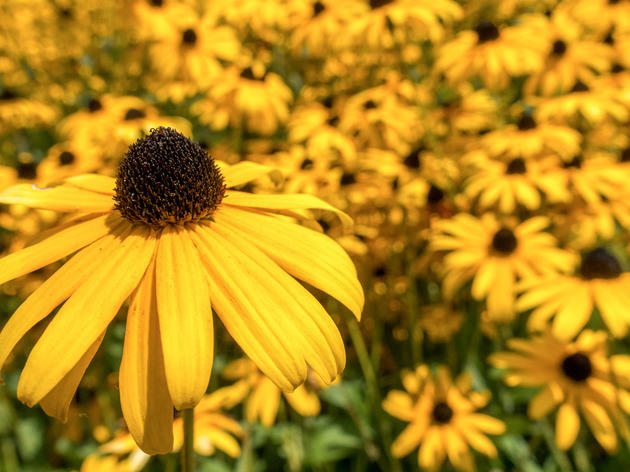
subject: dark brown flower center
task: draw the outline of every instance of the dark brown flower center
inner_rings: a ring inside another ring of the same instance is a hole
[[[170,224],[181,224],[187,222],[194,222],[210,217],[221,202],[225,193],[225,187],[222,175],[212,158],[199,145],[172,129],[162,127],[151,130],[149,135],[133,143],[120,163],[115,190],[115,207],[128,221],[160,227]]]
[[[557,40],[553,42],[552,50],[552,54],[559,57],[563,56],[566,52],[567,48],[567,44],[562,40]]]
[[[17,164],[17,174],[20,179],[35,179],[37,176],[37,162],[22,162]]]
[[[588,86],[581,81],[579,79],[574,85],[571,90],[572,93],[581,92],[586,92],[590,90]]]
[[[630,146],[628,147],[627,147],[623,150],[622,151],[620,155],[620,162],[630,162]]]
[[[146,115],[144,111],[138,109],[132,108],[128,109],[124,117],[124,120],[129,121],[141,118],[144,118]]]
[[[4,89],[0,95],[0,101],[7,101],[12,100],[18,98],[18,95],[11,91],[12,90]]]
[[[611,73],[616,74],[618,74],[624,71],[625,69],[625,68],[622,64],[616,63],[614,63],[611,68]]]
[[[403,160],[403,164],[409,168],[414,169],[419,169],[421,165],[421,161],[420,156],[422,152],[426,151],[426,149],[422,144],[416,148],[407,155]]]
[[[478,36],[478,43],[480,44],[498,39],[500,35],[498,28],[491,22],[487,21],[480,21],[475,28],[475,30]]]
[[[517,248],[518,242],[512,230],[505,227],[501,227],[494,235],[492,241],[492,248],[496,251],[503,255],[509,255]]]
[[[438,204],[441,200],[442,201],[445,195],[443,190],[436,186],[432,184],[428,192],[427,197],[427,203],[428,203],[432,205]]]
[[[570,161],[563,163],[563,168],[581,168],[583,163],[583,158],[581,155],[577,155],[579,156],[576,156]]]
[[[526,173],[526,164],[523,158],[515,158],[510,161],[507,166],[505,173],[509,175],[514,174],[522,174]]]
[[[182,43],[186,45],[194,45],[197,41],[198,38],[196,32],[191,28],[187,28],[189,29],[184,30],[182,34]]]
[[[439,424],[446,424],[452,419],[453,415],[453,411],[447,403],[443,402],[439,402],[435,404],[432,413],[432,417],[434,421]]]
[[[521,131],[525,131],[530,130],[536,128],[537,124],[533,117],[529,114],[523,114],[519,120],[517,125],[519,130]]]
[[[307,158],[303,160],[300,166],[300,169],[305,170],[313,169],[314,161],[309,158]]]
[[[64,151],[60,153],[58,157],[59,163],[62,166],[70,165],[71,164],[75,161],[75,157],[73,153],[68,151]]]
[[[163,5],[163,0],[150,0],[150,4],[155,7],[162,7]]]
[[[368,110],[377,108],[377,105],[375,101],[371,99],[364,103],[364,109]]]
[[[370,6],[373,10],[384,6],[388,4],[393,3],[394,0],[370,0]]]
[[[618,260],[609,252],[605,248],[600,247],[589,252],[583,256],[580,268],[580,273],[582,277],[588,280],[597,278],[608,279],[616,278],[622,273],[622,269]]]
[[[568,356],[562,361],[561,368],[564,374],[573,381],[582,382],[592,375],[592,365],[590,359],[584,354],[579,352]]]
[[[103,107],[101,102],[97,99],[92,98],[89,102],[88,105],[88,110],[92,113],[96,112],[102,109]]]
[[[344,172],[341,177],[340,180],[340,185],[344,186],[349,185],[351,185],[357,182],[355,174],[350,172]]]
[[[325,11],[326,7],[322,2],[318,1],[313,4],[313,17],[315,17]]]

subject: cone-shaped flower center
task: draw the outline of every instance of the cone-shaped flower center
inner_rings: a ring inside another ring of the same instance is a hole
[[[498,39],[500,34],[498,29],[492,22],[486,21],[482,21],[474,28],[478,36],[478,43],[480,44],[485,42],[492,41]]]
[[[68,151],[64,151],[58,156],[59,164],[63,166],[72,164],[75,160],[75,157],[73,153]]]
[[[194,45],[197,41],[197,35],[196,33],[193,29],[189,28],[185,30],[184,30],[182,34],[182,43],[186,45]]]
[[[597,278],[610,279],[618,277],[622,273],[622,269],[617,259],[609,252],[603,248],[598,248],[589,252],[582,257],[582,261],[580,269],[580,273],[584,278],[589,280]]]
[[[170,224],[181,224],[187,222],[195,222],[210,216],[221,202],[225,193],[223,177],[213,160],[199,145],[172,129],[161,127],[151,131],[149,135],[132,144],[120,164],[115,191],[116,208],[128,221],[160,227]]]
[[[553,44],[552,49],[552,54],[558,56],[563,56],[565,53],[567,49],[567,45],[564,41],[560,40],[556,40]]]
[[[435,422],[441,424],[445,424],[449,422],[453,416],[453,412],[451,408],[444,402],[438,402],[434,407],[432,413],[432,417]]]
[[[440,202],[444,197],[444,191],[438,187],[432,184],[428,192],[427,197],[427,202],[430,204],[434,205]]]
[[[144,112],[144,111],[137,109],[133,108],[129,108],[124,116],[124,120],[129,121],[136,119],[143,118],[146,116]]]
[[[509,228],[503,227],[497,231],[493,237],[492,242],[492,248],[501,254],[505,255],[509,255],[516,249],[518,242],[514,234]]]
[[[589,358],[584,354],[578,352],[568,356],[562,361],[561,367],[564,374],[571,379],[577,382],[585,381],[592,373],[592,365]]]
[[[521,131],[525,131],[530,130],[536,128],[537,124],[533,117],[531,115],[527,114],[523,114],[521,118],[519,120],[517,125],[519,130]]]
[[[322,13],[324,10],[325,12],[326,7],[322,2],[318,1],[313,4],[313,17],[315,17]]]
[[[520,158],[515,158],[510,161],[507,166],[505,173],[509,175],[514,174],[523,174],[527,172],[526,165],[524,159]]]

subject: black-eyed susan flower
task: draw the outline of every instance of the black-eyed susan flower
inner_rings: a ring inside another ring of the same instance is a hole
[[[291,392],[284,392],[257,368],[255,364],[247,358],[234,360],[223,369],[222,376],[230,380],[237,380],[234,386],[243,388],[246,394],[244,401],[244,415],[246,420],[250,422],[260,422],[263,426],[270,427],[275,423],[278,413],[282,397],[300,416],[316,416],[321,410],[320,400],[311,386],[307,383],[301,385]]]
[[[172,446],[172,410],[194,407],[206,392],[213,360],[212,308],[244,351],[281,389],[290,391],[305,381],[309,365],[328,384],[340,374],[345,362],[344,344],[336,327],[318,301],[290,275],[333,295],[359,317],[364,297],[353,264],[341,247],[324,235],[294,223],[309,209],[336,211],[328,204],[310,195],[256,195],[227,189],[265,174],[261,166],[218,167],[200,146],[170,128],[159,128],[130,147],[120,166],[117,179],[93,175],[77,176],[54,188],[41,189],[28,185],[13,186],[0,195],[1,202],[70,213],[70,218],[47,238],[0,260],[3,283],[76,253],[17,309],[0,334],[0,366],[27,331],[63,302],[30,354],[19,381],[18,397],[30,406],[40,402],[49,415],[64,419],[80,379],[99,346],[106,329],[125,300],[131,296],[120,376],[121,405],[133,439],[147,452],[167,452]]]
[[[630,395],[624,378],[624,388],[619,388],[617,378],[628,373],[628,355],[607,356],[607,332],[584,330],[574,342],[559,339],[548,332],[526,339],[514,338],[507,341],[507,346],[513,351],[493,353],[488,361],[498,368],[508,370],[503,379],[509,386],[543,387],[528,403],[528,417],[536,420],[548,415],[557,408],[555,432],[555,442],[560,449],[568,449],[574,444],[580,429],[581,415],[598,442],[608,453],[613,453],[618,447],[618,434],[627,437],[628,427],[619,407],[628,412]]]
[[[515,316],[514,303],[516,295],[515,287],[518,278],[530,278],[536,275],[553,274],[570,270],[574,259],[571,254],[556,247],[555,237],[543,231],[549,224],[548,217],[535,217],[513,226],[502,225],[494,215],[488,213],[479,218],[466,214],[459,214],[450,219],[437,222],[431,240],[432,250],[449,252],[444,258],[444,268],[443,289],[447,298],[451,298],[455,291],[468,281],[472,280],[471,295],[478,300],[486,300],[489,316],[497,320],[508,321]]]
[[[138,469],[134,469],[134,466],[127,461],[120,461],[115,457],[107,456],[103,457],[96,454],[92,454],[85,459],[81,465],[80,472],[130,472],[133,470],[140,470]]]
[[[630,322],[630,273],[624,272],[620,263],[613,253],[603,247],[598,247],[583,254],[580,263],[577,267],[574,275],[562,274],[551,274],[547,276],[522,281],[518,290],[523,292],[515,305],[519,311],[534,309],[528,320],[528,328],[532,331],[542,331],[546,329],[552,317],[551,332],[560,339],[567,340],[575,336],[590,320],[594,307],[598,310],[605,324],[614,336],[621,337],[627,333]]]
[[[395,440],[392,446],[392,454],[396,457],[403,457],[419,446],[418,461],[420,467],[429,470],[439,470],[446,459],[458,470],[469,471],[475,470],[475,462],[471,448],[480,453],[489,457],[497,457],[497,449],[486,435],[497,435],[505,433],[505,425],[501,420],[476,412],[487,405],[490,399],[489,391],[476,392],[471,390],[471,377],[467,374],[462,374],[453,383],[446,367],[439,367],[435,376],[431,376],[426,366],[420,366],[414,371],[403,371],[402,375],[405,391],[397,390],[390,391],[383,402],[383,409],[391,415],[409,424]]]

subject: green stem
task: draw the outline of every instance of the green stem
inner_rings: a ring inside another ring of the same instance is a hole
[[[182,472],[195,472],[194,434],[194,408],[182,410],[183,424],[183,436],[182,459]]]

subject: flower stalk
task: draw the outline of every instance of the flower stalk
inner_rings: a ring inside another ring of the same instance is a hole
[[[183,423],[183,436],[182,459],[182,472],[195,472],[194,442],[194,408],[190,408],[182,411]]]

